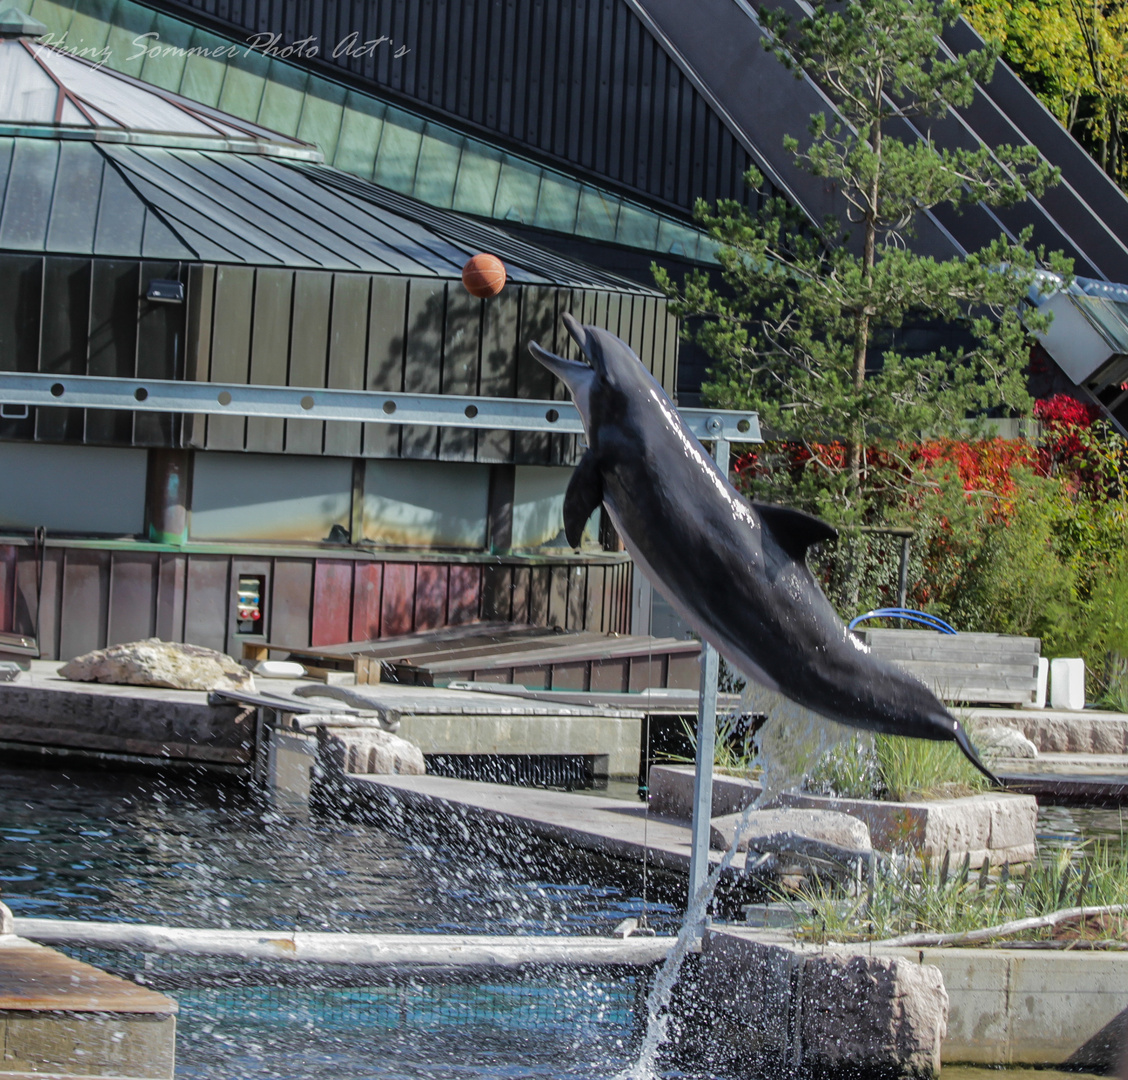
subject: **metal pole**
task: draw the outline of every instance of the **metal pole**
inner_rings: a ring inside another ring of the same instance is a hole
[[[709,643],[703,643],[701,655],[701,678],[699,698],[699,710],[696,737],[695,772],[689,889],[689,905],[699,892],[707,877],[709,866],[710,834],[717,699],[718,695],[719,654]],[[714,457],[723,474],[727,475],[729,456],[729,440],[717,437],[714,441]],[[703,911],[698,929],[703,930],[707,919]]]
[[[898,587],[899,607],[905,609],[907,605],[908,566],[910,554],[911,536],[903,536],[901,545]]]

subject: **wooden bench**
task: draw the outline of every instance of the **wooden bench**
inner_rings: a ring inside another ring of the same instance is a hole
[[[1007,635],[975,633],[943,634],[929,630],[859,629],[852,632],[879,658],[896,664],[921,679],[944,701],[978,704],[1016,705],[1033,704],[1037,699],[1040,639]]]

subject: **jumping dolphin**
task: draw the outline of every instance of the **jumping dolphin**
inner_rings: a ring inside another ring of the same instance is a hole
[[[836,530],[819,519],[793,509],[744,501],[687,427],[661,387],[625,342],[604,329],[581,325],[568,313],[563,322],[590,363],[564,359],[531,342],[533,356],[568,385],[582,418],[588,445],[566,492],[563,509],[566,540],[577,547],[588,518],[602,501],[633,559],[689,625],[748,677],[831,720],[871,731],[934,740],[954,740],[976,769],[999,783],[979,759],[963,727],[924,684],[898,668],[876,658],[845,628],[804,561],[808,546],[837,538]]]

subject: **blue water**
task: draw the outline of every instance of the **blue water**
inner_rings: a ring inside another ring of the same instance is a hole
[[[267,810],[237,787],[173,778],[0,768],[0,879],[4,900],[16,915],[209,927],[524,934],[602,934],[643,910],[640,876],[620,865],[553,846],[520,847],[497,835],[451,835],[423,825],[405,839],[373,824],[319,813],[298,820]],[[606,973],[457,983],[420,979],[394,985],[340,986],[312,971],[308,986],[285,985],[270,973],[193,961],[215,983],[234,970],[233,985],[209,986],[179,979],[185,964],[172,959],[74,949],[72,954],[160,988],[178,1000],[177,1080],[305,1080],[407,1080],[611,1077],[630,1060],[637,987],[633,977]],[[650,920],[663,931],[677,927],[676,909],[650,895],[645,906]]]

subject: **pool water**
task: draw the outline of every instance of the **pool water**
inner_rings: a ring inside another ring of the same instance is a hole
[[[0,879],[4,900],[17,915],[210,927],[520,934],[606,934],[623,919],[644,913],[662,933],[676,930],[681,899],[652,876],[644,902],[640,873],[622,864],[551,845],[515,845],[512,838],[415,826],[413,836],[394,835],[371,822],[330,812],[292,818],[267,809],[242,788],[187,778],[0,768]],[[73,949],[72,954],[165,990],[179,1001],[177,1080],[218,1080],[230,1077],[287,1080],[471,1080],[611,1078],[632,1059],[646,977],[624,972],[477,976],[461,982],[419,976],[352,986],[314,972],[305,985],[290,985],[267,970],[258,973],[196,960],[208,977],[183,976],[192,965],[177,959]],[[1039,816],[1040,845],[1074,845],[1088,837],[1124,843],[1119,811],[1048,807]],[[986,1080],[985,1070],[945,1070],[943,1080]]]

